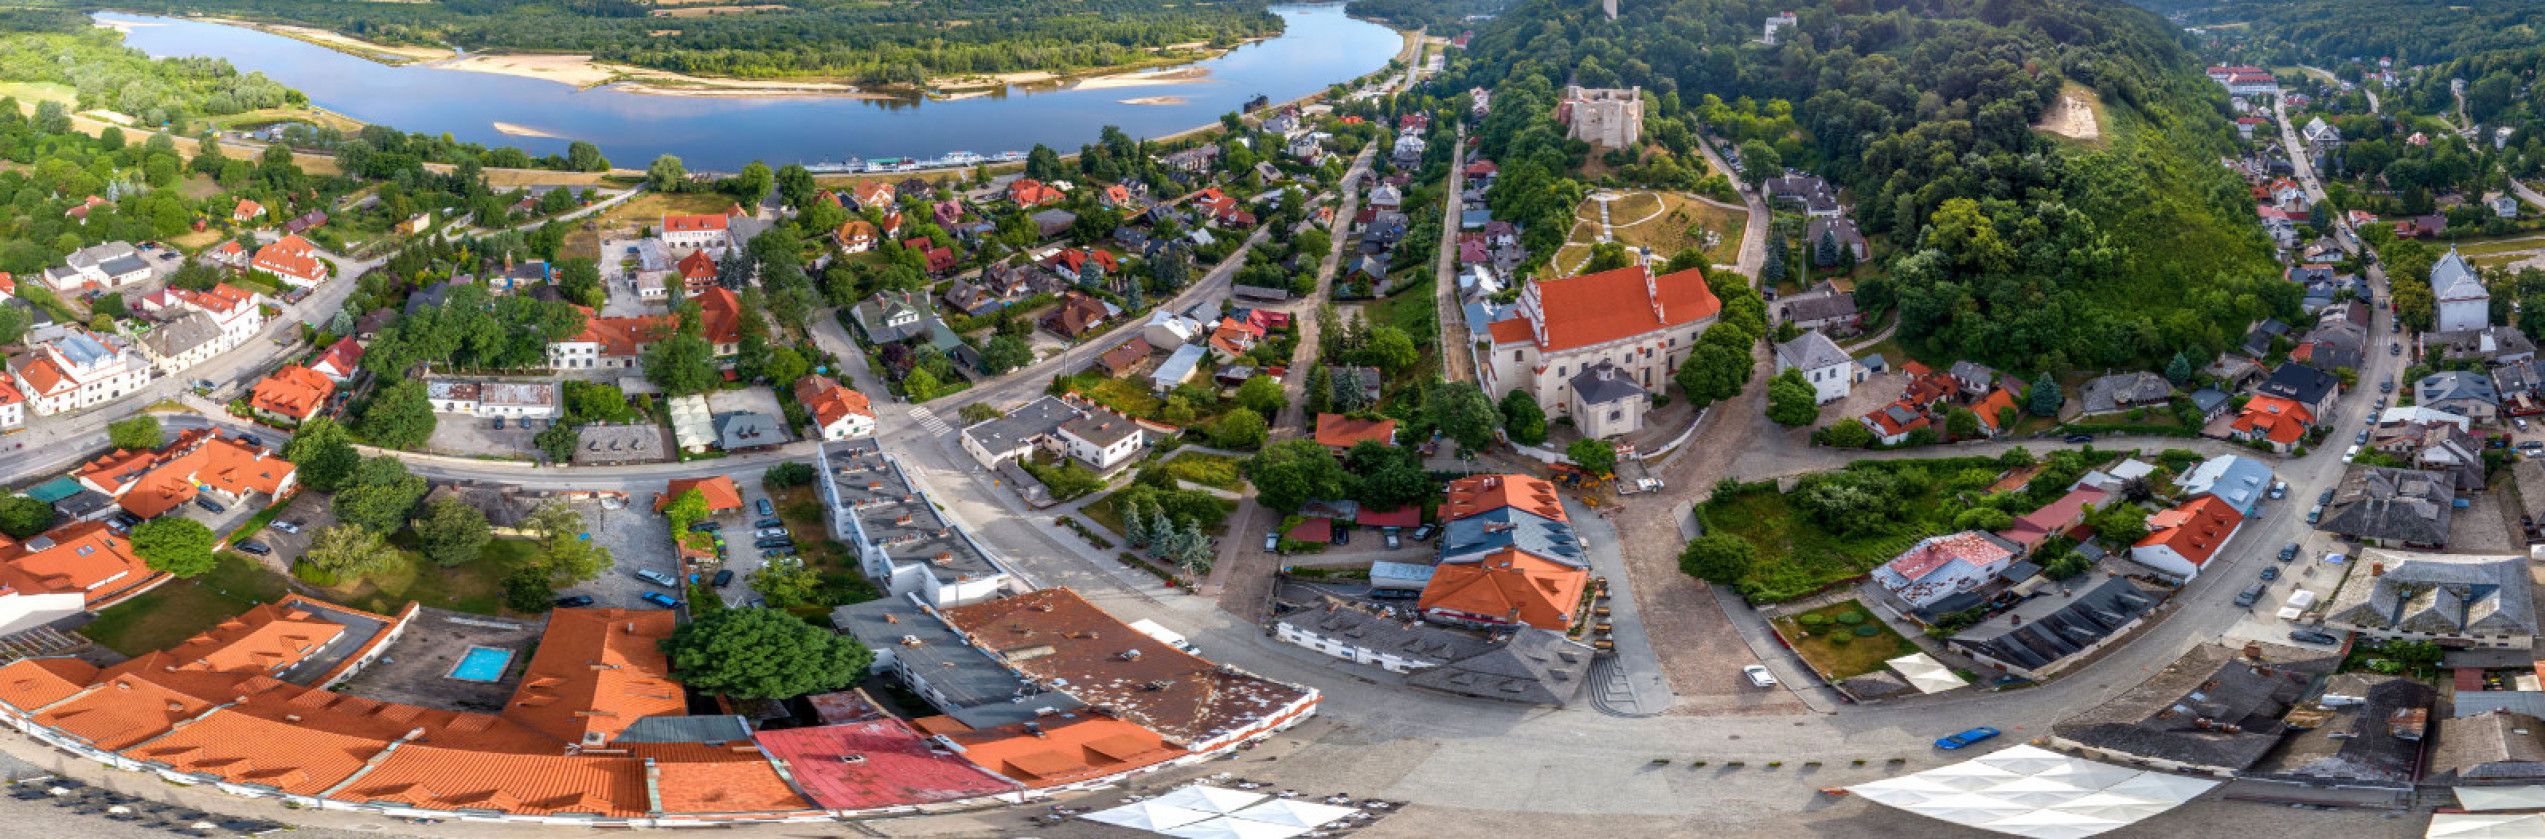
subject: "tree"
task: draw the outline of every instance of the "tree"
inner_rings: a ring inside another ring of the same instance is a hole
[[[1824,428],[1818,433],[1818,441],[1823,445],[1835,448],[1866,448],[1877,442],[1871,429],[1865,427],[1862,423],[1851,418],[1842,420]]]
[[[1945,421],[1945,431],[1956,440],[1970,440],[1979,438],[1982,433],[1982,426],[1976,413],[1966,407],[1953,406],[1947,410]]]
[[[1368,343],[1360,354],[1364,362],[1390,374],[1399,374],[1413,367],[1420,359],[1420,353],[1409,334],[1402,329],[1393,325],[1381,325],[1371,329]]]
[[[903,379],[901,383],[905,395],[913,402],[924,402],[934,398],[940,386],[939,380],[926,369],[913,368]]]
[[[567,155],[568,166],[575,171],[584,172],[604,171],[610,168],[609,162],[601,153],[597,146],[589,142],[577,140],[570,143]],[[218,148],[212,144],[203,144],[208,148]]]
[[[1772,287],[1786,279],[1787,271],[1784,254],[1788,247],[1782,235],[1771,233],[1760,273],[1760,278],[1764,285]]]
[[[794,461],[772,465],[763,474],[763,486],[772,489],[782,489],[810,485],[817,474],[810,465]]]
[[[1617,456],[1614,446],[1606,441],[1593,438],[1576,439],[1566,447],[1567,459],[1578,467],[1595,476],[1613,475],[1617,462]]]
[[[1336,413],[1353,413],[1373,407],[1359,374],[1347,369],[1344,375],[1330,375],[1326,377],[1328,385],[1325,389],[1325,407]]]
[[[1740,537],[1723,534],[1707,534],[1690,541],[1683,549],[1679,564],[1684,572],[1711,583],[1732,584],[1747,576],[1757,559],[1756,547]]]
[[[1841,248],[1834,234],[1835,226],[1824,227],[1814,244],[1814,264],[1822,268],[1837,266]]]
[[[1247,465],[1248,476],[1257,487],[1259,501],[1277,511],[1286,512],[1294,511],[1309,500],[1335,498],[1343,493],[1346,474],[1341,464],[1327,448],[1311,439],[1295,439],[1269,445],[1250,459]]]
[[[160,447],[165,440],[160,421],[155,416],[144,414],[110,423],[108,429],[110,444],[116,448],[130,450],[154,450]]]
[[[34,536],[50,528],[55,518],[55,512],[51,505],[24,495],[13,494],[0,499],[0,532],[14,538],[23,539]]]
[[[181,578],[191,578],[212,570],[218,564],[214,549],[217,538],[208,527],[196,520],[182,516],[163,516],[135,525],[130,532],[132,547],[149,568]]]
[[[2064,403],[2064,397],[2056,380],[2046,369],[2032,384],[2027,391],[2027,409],[2034,415],[2040,417],[2056,417]]]
[[[1458,442],[1462,448],[1473,451],[1483,449],[1493,441],[1493,432],[1500,424],[1500,416],[1494,405],[1473,382],[1460,381],[1446,384],[1435,391],[1430,402],[1436,426],[1445,434]]]
[[[685,532],[690,525],[712,518],[712,510],[701,489],[691,488],[683,492],[665,505],[663,514],[671,523],[675,533]]]
[[[426,558],[440,566],[454,566],[476,559],[480,552],[492,539],[491,527],[483,512],[474,506],[455,498],[447,498],[426,504],[424,516],[414,521],[412,525]]]
[[[534,534],[542,550],[537,563],[551,585],[568,585],[596,577],[613,563],[612,552],[587,538],[584,521],[581,515],[561,501],[552,500],[537,508],[524,523],[523,529]]]
[[[1792,427],[1810,424],[1818,418],[1817,392],[1803,377],[1799,369],[1789,369],[1769,381],[1767,417],[1781,425]]]
[[[687,173],[681,160],[673,155],[665,154],[656,158],[649,166],[647,172],[647,183],[650,188],[660,192],[670,193],[679,191],[686,185]]]
[[[2193,365],[2185,354],[2177,352],[2168,363],[2163,374],[2168,381],[2177,386],[2181,386],[2189,382],[2194,373]]]
[[[1000,333],[985,344],[981,354],[982,370],[987,375],[996,376],[1030,363],[1034,360],[1031,348],[1022,337]]]
[[[579,425],[560,423],[543,428],[533,439],[534,445],[550,463],[565,463],[571,461],[580,441]]]
[[[1752,139],[1741,143],[1737,149],[1741,160],[1740,166],[1742,177],[1755,187],[1781,174],[1784,167],[1781,156],[1774,147],[1763,141]]]
[[[383,534],[394,532],[407,520],[408,514],[430,489],[425,480],[410,473],[402,462],[393,457],[378,456],[363,460],[352,477],[333,499],[332,509],[339,521],[363,526]]]
[[[822,578],[819,572],[802,565],[768,565],[753,573],[750,583],[753,590],[761,595],[771,608],[782,609],[819,604]]]
[[[1547,435],[1547,420],[1542,407],[1523,390],[1515,388],[1501,401],[1500,408],[1505,433],[1514,443],[1533,446],[1544,442]]]
[[[1702,336],[1688,358],[1674,374],[1674,380],[1694,406],[1701,409],[1739,394],[1753,373],[1756,366],[1750,352],[1751,337],[1730,323],[1718,323]]]
[[[395,566],[401,557],[399,553],[386,543],[381,533],[368,527],[352,524],[341,524],[320,530],[302,561],[339,579],[358,579],[385,571]]]
[[[1227,412],[1211,424],[1207,433],[1214,447],[1235,450],[1252,450],[1261,446],[1268,440],[1268,425],[1263,416],[1250,409],[1241,407]]]
[[[1266,418],[1276,416],[1287,404],[1287,396],[1280,382],[1268,376],[1258,375],[1247,380],[1237,389],[1236,400],[1240,405]]]
[[[1308,369],[1303,387],[1304,409],[1310,415],[1328,412],[1332,405],[1332,375],[1325,364],[1318,364]],[[7,311],[4,307],[0,311]]]
[[[764,162],[755,160],[745,166],[729,185],[732,193],[738,200],[746,203],[757,202],[769,194],[775,182],[774,171]]]
[[[2146,515],[2140,507],[2124,502],[2116,502],[2097,509],[2090,509],[2083,519],[2093,529],[2096,538],[2115,549],[2125,549],[2147,535]]]
[[[351,435],[331,417],[315,417],[298,428],[293,438],[284,448],[283,457],[296,466],[300,483],[321,492],[332,492],[338,490],[361,462],[361,457],[351,444]]]
[[[658,342],[644,351],[642,361],[647,378],[670,396],[682,396],[706,392],[716,386],[719,376],[715,366],[713,348],[697,335],[685,332]]]
[[[832,691],[854,685],[864,676],[874,654],[848,635],[813,626],[781,609],[729,609],[709,613],[675,630],[662,646],[680,682],[705,694],[754,699],[785,699],[816,692]]]
[[[791,346],[780,346],[771,350],[762,372],[771,382],[785,386],[800,380],[809,374],[812,365],[799,350]]]
[[[429,440],[436,425],[436,419],[423,382],[416,379],[401,379],[385,389],[371,401],[364,411],[359,427],[363,436],[373,444],[385,448],[406,450],[417,448]]]

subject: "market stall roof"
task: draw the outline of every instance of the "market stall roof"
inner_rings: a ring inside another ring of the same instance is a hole
[[[2531,839],[2545,835],[2545,814],[2470,814],[2437,813],[2433,816],[2425,835],[2431,839]]]
[[[1216,814],[1231,814],[1269,797],[1260,793],[1247,792],[1201,784],[1195,784],[1173,790],[1150,800],[1168,805]]]
[[[1248,807],[1233,814],[1237,819],[1306,828],[1313,828],[1338,821],[1357,812],[1356,808],[1289,799],[1276,798]]]
[[[1083,815],[1088,820],[1147,831],[1158,832],[1214,818],[1217,814],[1170,805],[1151,799]]]
[[[2502,810],[2530,810],[2545,809],[2545,786],[2524,785],[2504,787],[2455,787],[2454,791],[2462,809],[2476,812]]]
[[[1886,664],[1920,692],[1926,694],[1938,693],[1966,686],[1967,682],[1944,665],[1925,653],[1919,652],[1888,660]]]
[[[2077,839],[2123,827],[2166,812],[2208,791],[2218,782],[2151,772],[2074,758],[2025,744],[1967,761],[1904,776],[1847,787],[1850,792],[1879,803],[1940,820],[1994,832],[2045,839]]]

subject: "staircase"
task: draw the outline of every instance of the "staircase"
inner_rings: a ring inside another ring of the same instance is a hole
[[[59,631],[48,626],[41,626],[32,629],[0,637],[0,664],[25,658],[62,656],[89,646],[91,642],[84,638]]]

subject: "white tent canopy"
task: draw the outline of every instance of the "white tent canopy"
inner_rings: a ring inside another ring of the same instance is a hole
[[[2470,811],[2517,810],[2545,809],[2545,786],[2527,785],[2504,787],[2455,787],[2454,791],[2463,809]]]
[[[1966,686],[1967,682],[1944,665],[1923,652],[1919,652],[1887,660],[1886,664],[1901,676],[1913,687],[1925,694],[1944,692]]]
[[[1170,805],[1215,814],[1229,814],[1264,800],[1267,795],[1200,784],[1194,784],[1170,791],[1151,800]]]
[[[1309,828],[1260,822],[1232,816],[1223,816],[1158,832],[1183,839],[1283,839],[1309,832]]]
[[[2079,839],[2123,827],[2177,807],[2216,786],[2214,781],[2142,771],[2070,757],[2028,745],[2019,745],[1986,756],[1913,774],[1849,787],[1850,792],[1878,803],[1937,819],[1976,828],[2038,839]]]
[[[2545,814],[2460,814],[2440,813],[2434,815],[2425,835],[2431,839],[2534,839],[2545,836]]]
[[[1150,799],[1083,815],[1085,819],[1125,827],[1156,832],[1215,818],[1218,814],[1167,804],[1157,799]]]
[[[1297,827],[1313,828],[1340,820],[1356,812],[1355,808],[1288,799],[1272,799],[1233,813],[1236,818]]]

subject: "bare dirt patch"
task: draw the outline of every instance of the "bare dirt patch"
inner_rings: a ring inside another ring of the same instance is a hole
[[[2036,130],[2071,139],[2091,142],[2100,140],[2103,132],[2102,104],[2097,94],[2089,88],[2072,83],[2063,87],[2060,97],[2045,113],[2043,121],[2035,126]]]

